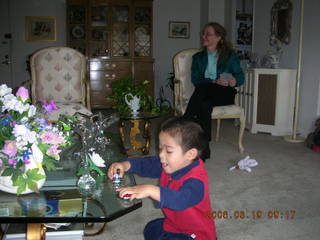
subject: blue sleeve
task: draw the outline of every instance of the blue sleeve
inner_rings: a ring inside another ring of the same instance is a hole
[[[131,173],[135,173],[143,177],[158,178],[160,178],[162,167],[159,157],[133,157],[129,158],[123,160],[125,161],[129,161],[131,165],[131,168],[126,172]]]
[[[195,178],[191,178],[187,180],[186,180],[179,190],[178,191],[165,187],[161,186],[160,189],[160,201],[158,205],[161,208],[167,208],[178,211],[184,210],[193,206],[197,204],[203,200],[204,196],[204,183],[200,180]]]

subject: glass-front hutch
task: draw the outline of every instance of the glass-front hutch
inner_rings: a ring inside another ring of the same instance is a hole
[[[67,0],[67,42],[69,46],[78,50],[87,56],[88,60],[91,94],[91,104],[93,108],[103,108],[112,106],[112,101],[106,98],[111,92],[111,83],[122,78],[133,78],[137,81],[149,80],[151,83],[149,90],[149,94],[153,96],[153,83],[154,79],[153,72],[152,43],[152,0]]]

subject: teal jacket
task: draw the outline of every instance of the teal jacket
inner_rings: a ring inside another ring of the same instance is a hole
[[[212,82],[212,80],[208,78],[205,78],[205,73],[208,62],[208,58],[207,51],[205,48],[204,50],[193,55],[192,60],[191,74],[192,76],[192,82],[195,86],[201,83],[205,83]],[[244,82],[244,74],[242,69],[240,66],[240,62],[237,56],[234,52],[230,52],[229,55],[228,59],[225,64],[221,64],[219,60],[218,59],[217,70],[217,78],[219,78],[221,73],[230,73],[233,75],[237,82],[236,86],[241,86]]]

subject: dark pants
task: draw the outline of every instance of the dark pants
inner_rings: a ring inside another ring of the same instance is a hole
[[[147,224],[144,230],[144,236],[145,240],[190,240],[194,239],[190,236],[186,234],[182,234],[178,233],[167,232],[163,230],[163,226],[164,218],[160,218],[151,221]]]
[[[195,89],[189,101],[186,111],[184,115],[185,117],[193,119],[199,123],[202,127],[207,137],[208,141],[211,141],[211,118],[212,108],[216,106],[222,106],[227,105],[234,104],[234,100],[236,91],[233,87],[227,87],[216,84],[208,83],[204,83],[198,85]]]

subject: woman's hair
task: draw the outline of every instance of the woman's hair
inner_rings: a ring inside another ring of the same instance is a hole
[[[220,64],[224,65],[226,62],[231,51],[233,51],[233,47],[231,42],[226,39],[226,37],[227,33],[225,28],[220,24],[216,22],[208,22],[204,27],[202,33],[207,27],[211,27],[214,29],[216,36],[222,37],[221,38],[217,45],[217,50],[219,54],[219,60],[218,64]]]
[[[189,120],[184,117],[174,117],[168,119],[161,124],[160,131],[168,134],[177,141],[177,142],[181,147],[184,153],[185,152],[193,148],[198,149],[198,158],[206,147],[208,143],[204,134],[203,130],[200,125],[193,121]]]

